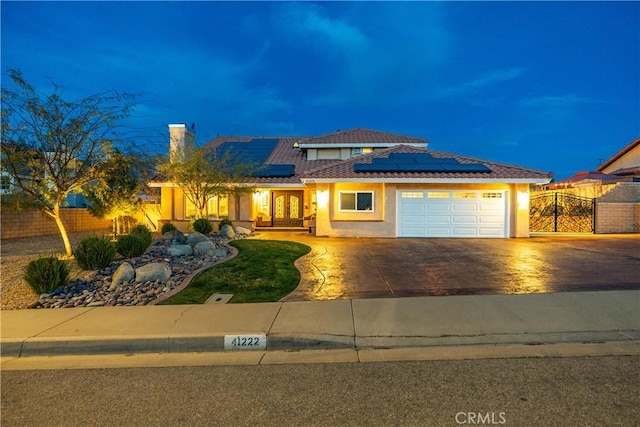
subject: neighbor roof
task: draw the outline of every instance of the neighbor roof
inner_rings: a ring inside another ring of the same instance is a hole
[[[357,128],[348,130],[336,132],[316,137],[301,139],[297,141],[301,148],[318,148],[331,146],[350,147],[386,147],[397,144],[415,145],[427,148],[428,142],[426,139],[360,128]]]
[[[629,144],[623,148],[613,156],[599,166],[595,171],[602,171],[634,148],[640,144],[640,138],[637,138]],[[617,173],[614,172],[614,174],[619,174]]]
[[[549,181],[551,177],[549,173],[537,170],[512,165],[489,161],[405,145],[399,145],[338,162],[308,170],[302,174],[303,182],[373,181],[396,182],[512,182],[545,183]],[[402,171],[392,172],[388,171],[380,172],[356,171],[355,164],[372,164],[375,159],[388,158],[393,153],[425,153],[437,159],[452,159],[461,164],[480,164],[486,166],[490,171],[465,172],[445,171],[438,172]]]

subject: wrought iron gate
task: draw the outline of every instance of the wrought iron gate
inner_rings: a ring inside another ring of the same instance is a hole
[[[592,233],[595,231],[595,199],[581,197],[559,192],[552,192],[530,197],[530,231],[535,232],[559,232]]]

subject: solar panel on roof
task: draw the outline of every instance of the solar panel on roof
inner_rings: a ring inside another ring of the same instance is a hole
[[[249,141],[232,141],[224,142],[217,148],[216,153],[219,157],[228,157],[228,161],[230,165],[237,163],[263,164],[268,159],[280,140],[271,138],[273,139],[253,139]]]
[[[295,173],[295,166],[292,164],[273,164],[271,165],[265,165],[264,167],[253,173],[253,177],[292,177]]]
[[[427,153],[390,153],[389,158],[374,158],[370,164],[358,163],[353,165],[354,172],[417,172],[434,173],[457,172],[484,173],[492,171],[482,163],[461,164],[454,158],[436,158]]]

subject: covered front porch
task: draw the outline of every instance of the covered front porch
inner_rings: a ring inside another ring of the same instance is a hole
[[[257,188],[254,192],[252,197],[251,218],[254,221],[256,229],[299,230],[309,228],[311,219],[314,217],[316,211],[315,194],[303,187],[284,187],[280,188]]]

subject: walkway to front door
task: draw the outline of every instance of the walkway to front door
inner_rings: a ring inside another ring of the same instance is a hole
[[[294,191],[288,190],[286,191],[272,191],[272,225],[276,227],[303,227],[303,191]]]

